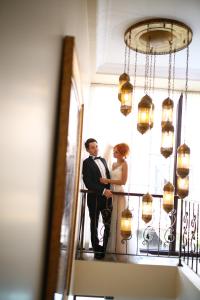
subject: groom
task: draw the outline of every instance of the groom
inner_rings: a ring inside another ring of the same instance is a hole
[[[99,259],[104,258],[110,230],[111,215],[112,209],[112,193],[110,190],[110,185],[100,183],[100,177],[110,178],[109,170],[108,169],[107,164],[104,158],[97,157],[98,153],[98,144],[96,140],[90,137],[85,143],[86,151],[91,155],[83,161],[83,171],[82,169],[84,183],[88,190],[94,191],[96,193],[88,193],[87,200],[87,204],[89,211],[90,221],[91,241],[93,249],[95,254],[95,258]],[[103,246],[99,245],[98,230],[98,226],[99,216],[101,212],[104,226]]]

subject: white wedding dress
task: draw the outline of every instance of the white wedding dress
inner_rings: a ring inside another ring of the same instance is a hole
[[[126,205],[126,199],[124,195],[113,195],[112,199],[113,207],[112,213],[111,220],[110,234],[107,247],[106,252],[111,253],[126,253],[126,243],[122,243],[122,237],[120,233],[120,224],[121,214],[124,209],[125,209]],[[111,179],[121,179],[122,173],[122,164],[111,171]],[[112,184],[112,190],[116,192],[124,192],[124,189],[122,185],[118,185]]]

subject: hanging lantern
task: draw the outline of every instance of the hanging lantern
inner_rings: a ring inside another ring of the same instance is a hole
[[[186,177],[189,173],[190,157],[190,149],[186,144],[182,144],[184,145],[179,146],[177,150],[177,169],[176,171],[177,175],[181,177],[182,178]]]
[[[179,177],[177,179],[177,193],[180,198],[183,199],[188,196],[189,190],[189,176],[187,176],[183,178]]]
[[[130,65],[130,51],[135,51],[137,58],[137,53],[145,54],[146,58],[144,72],[145,70],[145,76],[144,90],[146,95],[152,90],[154,89],[156,58],[159,55],[164,55],[169,54],[168,71],[168,98],[163,101],[163,111],[162,126],[164,126],[165,122],[172,122],[173,102],[170,98],[170,94],[174,91],[175,63],[176,52],[187,48],[186,84],[186,93],[187,95],[188,72],[189,44],[191,43],[193,34],[191,28],[185,24],[176,20],[161,18],[151,18],[133,24],[125,30],[124,35],[125,48],[124,65],[124,72],[129,73]],[[139,132],[143,134],[150,128],[152,128],[153,122],[150,122],[149,115],[149,108],[145,106],[144,109],[139,109],[138,116],[138,122],[137,127]],[[136,79],[136,70],[138,66],[136,58],[135,60],[134,76]],[[174,58],[172,63],[172,53]],[[154,64],[152,62],[154,56]],[[119,96],[119,97],[121,101],[121,96]],[[127,48],[128,50],[128,56],[127,53]]]
[[[152,129],[154,124],[154,109],[155,107],[153,101],[152,104],[150,114],[150,129]]]
[[[173,150],[173,143],[174,133],[174,129],[173,125],[169,122],[166,122],[164,126],[162,128],[162,136],[161,149],[161,154],[166,158],[170,156],[172,154]]]
[[[121,100],[121,89],[122,87],[125,83],[130,81],[130,78],[128,74],[126,73],[122,73],[124,74],[121,74],[119,78],[118,91],[118,98],[120,102]]]
[[[129,83],[131,82],[127,82],[122,86],[121,91],[121,107],[120,109],[122,113],[126,116],[127,115],[131,112],[132,108],[132,96],[133,88],[132,84]]]
[[[164,186],[163,190],[164,194],[163,192],[163,208],[168,214],[174,207],[174,186],[169,182]]]
[[[137,128],[140,133],[143,134],[150,128],[150,119],[152,104],[152,99],[147,95],[145,95],[141,100],[138,105],[138,117]]]
[[[144,195],[143,194],[142,203],[142,218],[145,223],[148,223],[152,218],[152,204],[153,200],[152,196],[148,193]]]
[[[131,235],[132,214],[130,210],[128,208],[123,211],[122,212],[120,226],[120,231],[123,238],[128,239]]]
[[[173,110],[174,104],[172,100],[169,97],[165,99],[162,104],[162,120],[161,125],[163,126],[168,122],[174,123],[173,122]]]

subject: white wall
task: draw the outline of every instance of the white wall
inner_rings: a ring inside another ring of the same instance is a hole
[[[177,296],[176,300],[189,300],[187,299],[194,300],[199,300],[200,298],[200,278],[191,270],[188,267],[184,266],[183,268],[179,268],[178,270],[177,277]]]
[[[176,295],[176,286],[177,268],[172,266],[144,265],[121,263],[90,261],[79,261],[77,260],[75,264],[75,272],[74,289],[73,291],[75,295],[113,296],[117,299],[129,299],[136,300],[140,299],[147,300],[160,299],[164,300],[171,299],[175,299]]]
[[[1,132],[0,145],[0,241],[0,300],[26,300],[39,299],[41,280],[47,216],[47,210],[49,198],[49,187],[52,156],[55,113],[58,97],[58,92],[62,39],[66,35],[75,35],[76,39],[78,56],[80,64],[84,95],[86,95],[89,77],[88,70],[88,56],[87,0],[34,0],[7,0],[1,1],[0,18],[0,128]]]
[[[96,296],[112,296],[117,300],[166,300],[170,299],[177,300],[200,300],[200,283],[199,276],[186,266],[181,267],[162,265],[150,265],[130,263],[119,263],[104,261],[86,261],[76,260],[75,265],[75,273],[73,291],[75,295]]]

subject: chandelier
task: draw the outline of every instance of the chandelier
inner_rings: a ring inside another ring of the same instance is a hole
[[[185,108],[187,100],[188,76],[189,46],[192,40],[192,30],[185,24],[179,21],[165,18],[154,18],[145,20],[131,25],[124,33],[125,50],[124,61],[124,73],[119,77],[118,94],[118,98],[121,103],[120,112],[126,116],[132,112],[132,97],[135,96],[135,92],[137,73],[137,67],[138,53],[145,56],[144,81],[144,95],[138,104],[137,125],[137,130],[142,134],[152,129],[154,124],[154,112],[155,108],[153,96],[156,64],[156,57],[160,55],[167,56],[168,60],[168,94],[162,103],[161,138],[161,144],[160,151],[164,158],[168,158],[173,153],[174,135],[173,115],[174,103],[172,97],[174,89],[175,71],[176,53],[187,48],[186,62],[185,87]],[[184,144],[179,146],[177,153],[177,168],[176,172],[178,177],[178,196],[183,199],[188,193],[188,182],[190,150],[184,140]],[[164,200],[163,207],[167,213],[173,208],[174,186],[169,182],[164,187]],[[135,53],[133,79],[133,83],[130,82],[130,52],[132,49]],[[145,206],[147,201],[148,207],[152,202],[151,197],[147,192],[148,197],[143,199],[144,205]],[[145,212],[144,217],[145,222],[150,220],[150,213],[147,218]]]
[[[175,56],[177,52],[189,46],[192,40],[192,31],[187,25],[179,21],[165,18],[156,18],[142,21],[132,25],[125,31],[124,36],[125,47],[124,68],[124,72],[119,76],[118,98],[121,102],[121,112],[126,116],[132,111],[132,95],[135,88],[135,84],[137,67],[137,52],[145,55],[144,93],[150,98],[149,94],[153,88],[155,72],[156,58],[157,55],[169,55],[168,72],[168,97],[163,102],[163,109],[162,126],[166,122],[172,122],[173,100],[170,98],[172,89],[171,84],[175,71]],[[151,110],[148,103],[144,108],[143,104],[138,106],[138,115],[143,115],[138,118],[138,130],[143,134],[144,132],[143,125],[141,125],[142,130],[140,131],[140,124],[143,124],[150,129],[151,115]],[[129,72],[130,68],[130,50],[135,51],[134,72],[134,82],[132,86]],[[174,56],[173,63],[172,62],[172,55]],[[150,106],[154,106],[152,102]]]

